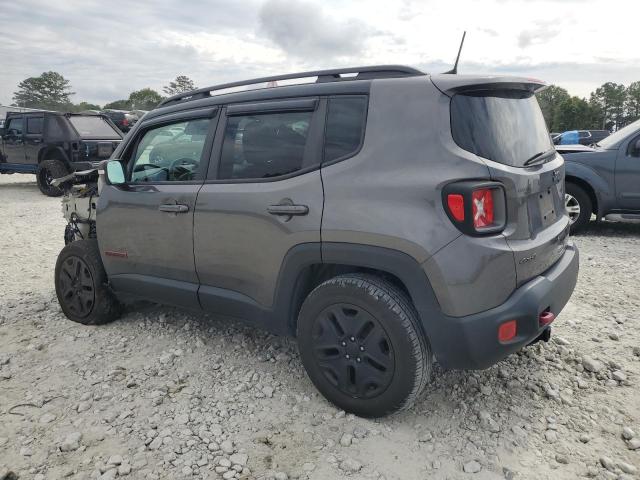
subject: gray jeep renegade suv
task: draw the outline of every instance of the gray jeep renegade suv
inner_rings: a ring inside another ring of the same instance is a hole
[[[55,282],[60,305],[70,320],[95,325],[118,318],[122,295],[133,295],[152,301],[246,319],[262,329],[297,337],[302,362],[318,390],[335,405],[362,416],[381,416],[410,406],[428,381],[434,359],[447,369],[484,369],[538,339],[548,339],[551,323],[567,302],[576,284],[579,254],[568,238],[569,221],[563,206],[564,162],[553,148],[534,94],[544,84],[528,78],[429,75],[405,66],[380,66],[276,76],[201,89],[169,98],[139,121],[102,169],[95,185],[75,185],[66,199],[68,244],[58,256]],[[261,88],[268,84],[311,77],[312,83]]]

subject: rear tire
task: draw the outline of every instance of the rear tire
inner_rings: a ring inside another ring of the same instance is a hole
[[[43,160],[38,166],[36,174],[38,187],[43,194],[52,197],[62,196],[63,192],[60,188],[51,185],[51,180],[65,176],[69,173],[67,168],[63,162],[59,160]]]
[[[405,293],[390,283],[376,276],[361,274],[351,274],[336,277],[326,281],[313,290],[303,302],[298,321],[298,342],[302,361],[310,378],[318,390],[332,403],[346,411],[364,417],[380,417],[411,407],[429,380],[432,367],[432,355],[430,347],[420,327],[416,310]]]
[[[97,241],[93,239],[75,241],[65,246],[60,253],[56,262],[55,275],[55,284],[57,297],[62,310],[70,320],[87,325],[96,325],[103,324],[116,320],[121,315],[122,306],[107,284],[108,279],[100,257]]]
[[[572,222],[570,228],[571,235],[577,233],[585,228],[590,221],[593,210],[591,199],[584,189],[573,183],[566,183],[565,202],[565,206]]]

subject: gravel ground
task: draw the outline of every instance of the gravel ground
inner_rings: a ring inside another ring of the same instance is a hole
[[[581,249],[581,273],[576,293],[554,325],[553,341],[532,346],[483,372],[434,372],[434,379],[413,409],[381,420],[365,420],[342,413],[318,395],[301,366],[295,343],[233,322],[143,303],[132,305],[121,320],[103,327],[85,327],[64,318],[54,297],[53,272],[56,255],[63,245],[63,222],[59,200],[42,196],[30,176],[0,176],[0,203],[3,207],[0,245],[0,479],[12,478],[9,472],[26,479],[158,478],[359,479],[555,479],[588,477],[606,479],[639,478],[640,456],[640,271],[637,264],[640,247],[640,225],[603,223],[574,239]]]

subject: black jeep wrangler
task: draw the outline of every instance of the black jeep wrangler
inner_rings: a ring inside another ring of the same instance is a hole
[[[73,114],[43,111],[33,112],[8,112],[4,126],[0,131],[2,139],[0,149],[0,173],[21,173],[36,174],[39,188],[47,196],[59,196],[63,191],[51,184],[52,180],[69,174],[69,172],[94,168],[100,160],[108,158],[124,137],[110,119],[102,115]]]

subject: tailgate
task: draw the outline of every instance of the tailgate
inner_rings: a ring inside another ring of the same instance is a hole
[[[552,160],[544,164],[526,168],[509,166],[495,162],[487,162],[493,180],[501,182],[505,187],[507,199],[507,225],[503,233],[514,254],[517,282],[518,286],[549,269],[564,253],[568,240],[569,220],[564,208],[564,162],[557,153]]]

